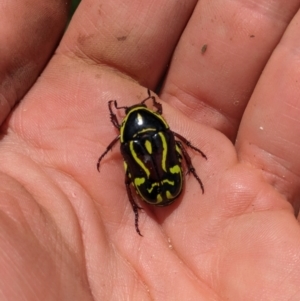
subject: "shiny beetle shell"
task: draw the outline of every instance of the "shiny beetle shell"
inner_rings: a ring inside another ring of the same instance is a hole
[[[204,187],[192,164],[191,159],[183,144],[193,149],[202,155],[206,160],[206,156],[202,151],[191,144],[187,139],[170,129],[168,124],[162,116],[162,105],[156,101],[155,97],[151,95],[150,90],[148,90],[148,96],[139,104],[127,107],[118,107],[116,99],[108,102],[111,122],[119,130],[119,134],[108,146],[105,151],[98,159],[97,168],[99,170],[101,161],[117,142],[120,141],[120,149],[124,160],[125,174],[125,183],[128,197],[135,214],[135,227],[138,234],[141,235],[138,224],[138,210],[142,208],[135,203],[130,186],[133,185],[138,195],[147,203],[158,206],[166,206],[172,203],[182,192],[183,184],[182,158],[184,158],[189,173],[192,173],[195,178],[198,182],[203,193],[204,193]],[[115,113],[113,111],[112,106],[113,104],[116,110],[124,109],[126,115],[120,125]],[[152,99],[153,106],[157,111],[152,110],[145,105],[145,101]]]

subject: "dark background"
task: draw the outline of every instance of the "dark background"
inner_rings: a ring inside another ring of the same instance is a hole
[[[79,4],[81,0],[73,0],[71,1],[71,5],[70,18],[71,18],[76,9]]]

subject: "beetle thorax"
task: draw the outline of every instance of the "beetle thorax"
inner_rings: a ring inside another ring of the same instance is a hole
[[[169,128],[162,116],[146,107],[139,106],[137,107],[133,107],[128,113],[125,117],[122,123],[120,131],[120,137],[121,143],[129,141],[136,138],[137,136],[146,132],[154,132],[163,131]]]

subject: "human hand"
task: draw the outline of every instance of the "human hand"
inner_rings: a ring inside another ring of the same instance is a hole
[[[163,1],[150,2],[132,1],[127,2],[83,0],[56,51],[44,71],[2,126],[0,166],[1,170],[1,248],[0,265],[2,273],[0,290],[4,300],[14,300],[69,300],[298,300],[300,243],[299,225],[294,215],[299,205],[299,114],[298,63],[299,1],[290,1],[238,3]],[[183,193],[173,205],[161,208],[139,203],[143,208],[139,222],[143,238],[134,231],[134,215],[126,194],[121,156],[117,146],[102,160],[100,174],[96,168],[97,160],[108,144],[118,133],[109,121],[107,100],[116,99],[120,105],[131,105],[139,102],[147,96],[146,86],[155,91],[165,73],[164,83],[159,94],[164,116],[171,128],[189,139],[207,155],[207,161],[195,152],[187,149],[205,188],[203,196],[199,185],[191,175],[187,175]],[[12,59],[17,43],[26,42],[31,48],[45,51],[26,52],[26,60],[37,67],[29,79],[21,73],[20,92],[26,91],[54,45],[65,20],[65,11],[55,14],[49,8],[44,15],[36,12],[42,9],[32,0],[36,16],[44,16],[19,38],[20,33],[16,29],[3,57]],[[12,25],[8,17],[5,27],[8,33]],[[47,46],[40,41],[50,33]],[[32,13],[28,4],[21,14]],[[2,67],[3,78],[11,73]],[[201,51],[204,44],[208,44],[206,52]],[[14,85],[20,77],[12,77]],[[54,1],[49,6],[59,5]]]

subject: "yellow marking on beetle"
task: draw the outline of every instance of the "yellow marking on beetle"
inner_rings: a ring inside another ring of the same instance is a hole
[[[129,143],[130,151],[133,157],[136,162],[143,170],[146,174],[149,179],[150,172],[145,165],[138,157],[134,149],[133,142],[134,141],[130,141]]]
[[[145,146],[149,154],[152,154],[152,145],[150,141],[148,140],[145,141]]]
[[[170,168],[170,172],[173,174],[180,173],[181,171],[181,169],[179,165],[174,165],[174,166]]]
[[[143,129],[139,131],[135,134],[133,136],[134,138],[140,134],[147,132],[156,131],[156,129],[154,128],[145,128],[147,129]]]
[[[124,160],[123,163],[125,171],[127,171],[128,166],[126,162]]]
[[[169,179],[164,179],[162,182],[162,184],[167,183],[171,185],[174,185],[174,181],[170,181]]]
[[[162,153],[162,169],[166,172],[167,172],[166,167],[167,151],[167,143],[164,135],[162,135],[164,134],[160,132],[158,133],[161,139],[162,143],[163,152]]]
[[[159,186],[159,183],[158,182],[154,182],[153,184],[152,182],[151,188],[147,189],[147,190],[149,194],[152,193],[152,192],[154,188],[154,187]]]
[[[148,188],[147,190],[149,194],[152,193],[153,189],[156,187],[164,184],[167,183],[170,185],[174,185],[174,181],[170,181],[169,179],[164,179],[164,180],[160,182],[156,182],[152,183],[151,188]]]
[[[181,155],[182,155],[182,153],[180,148],[176,143],[176,146],[175,147],[177,152]]]
[[[172,199],[175,197],[168,191],[166,191],[166,195],[167,199]]]
[[[161,194],[157,194],[156,201],[157,199],[157,204],[162,202],[163,199],[162,198]]]
[[[145,178],[143,177],[141,178],[136,178],[134,179],[134,183],[136,187],[142,185],[144,182],[145,184]]]

